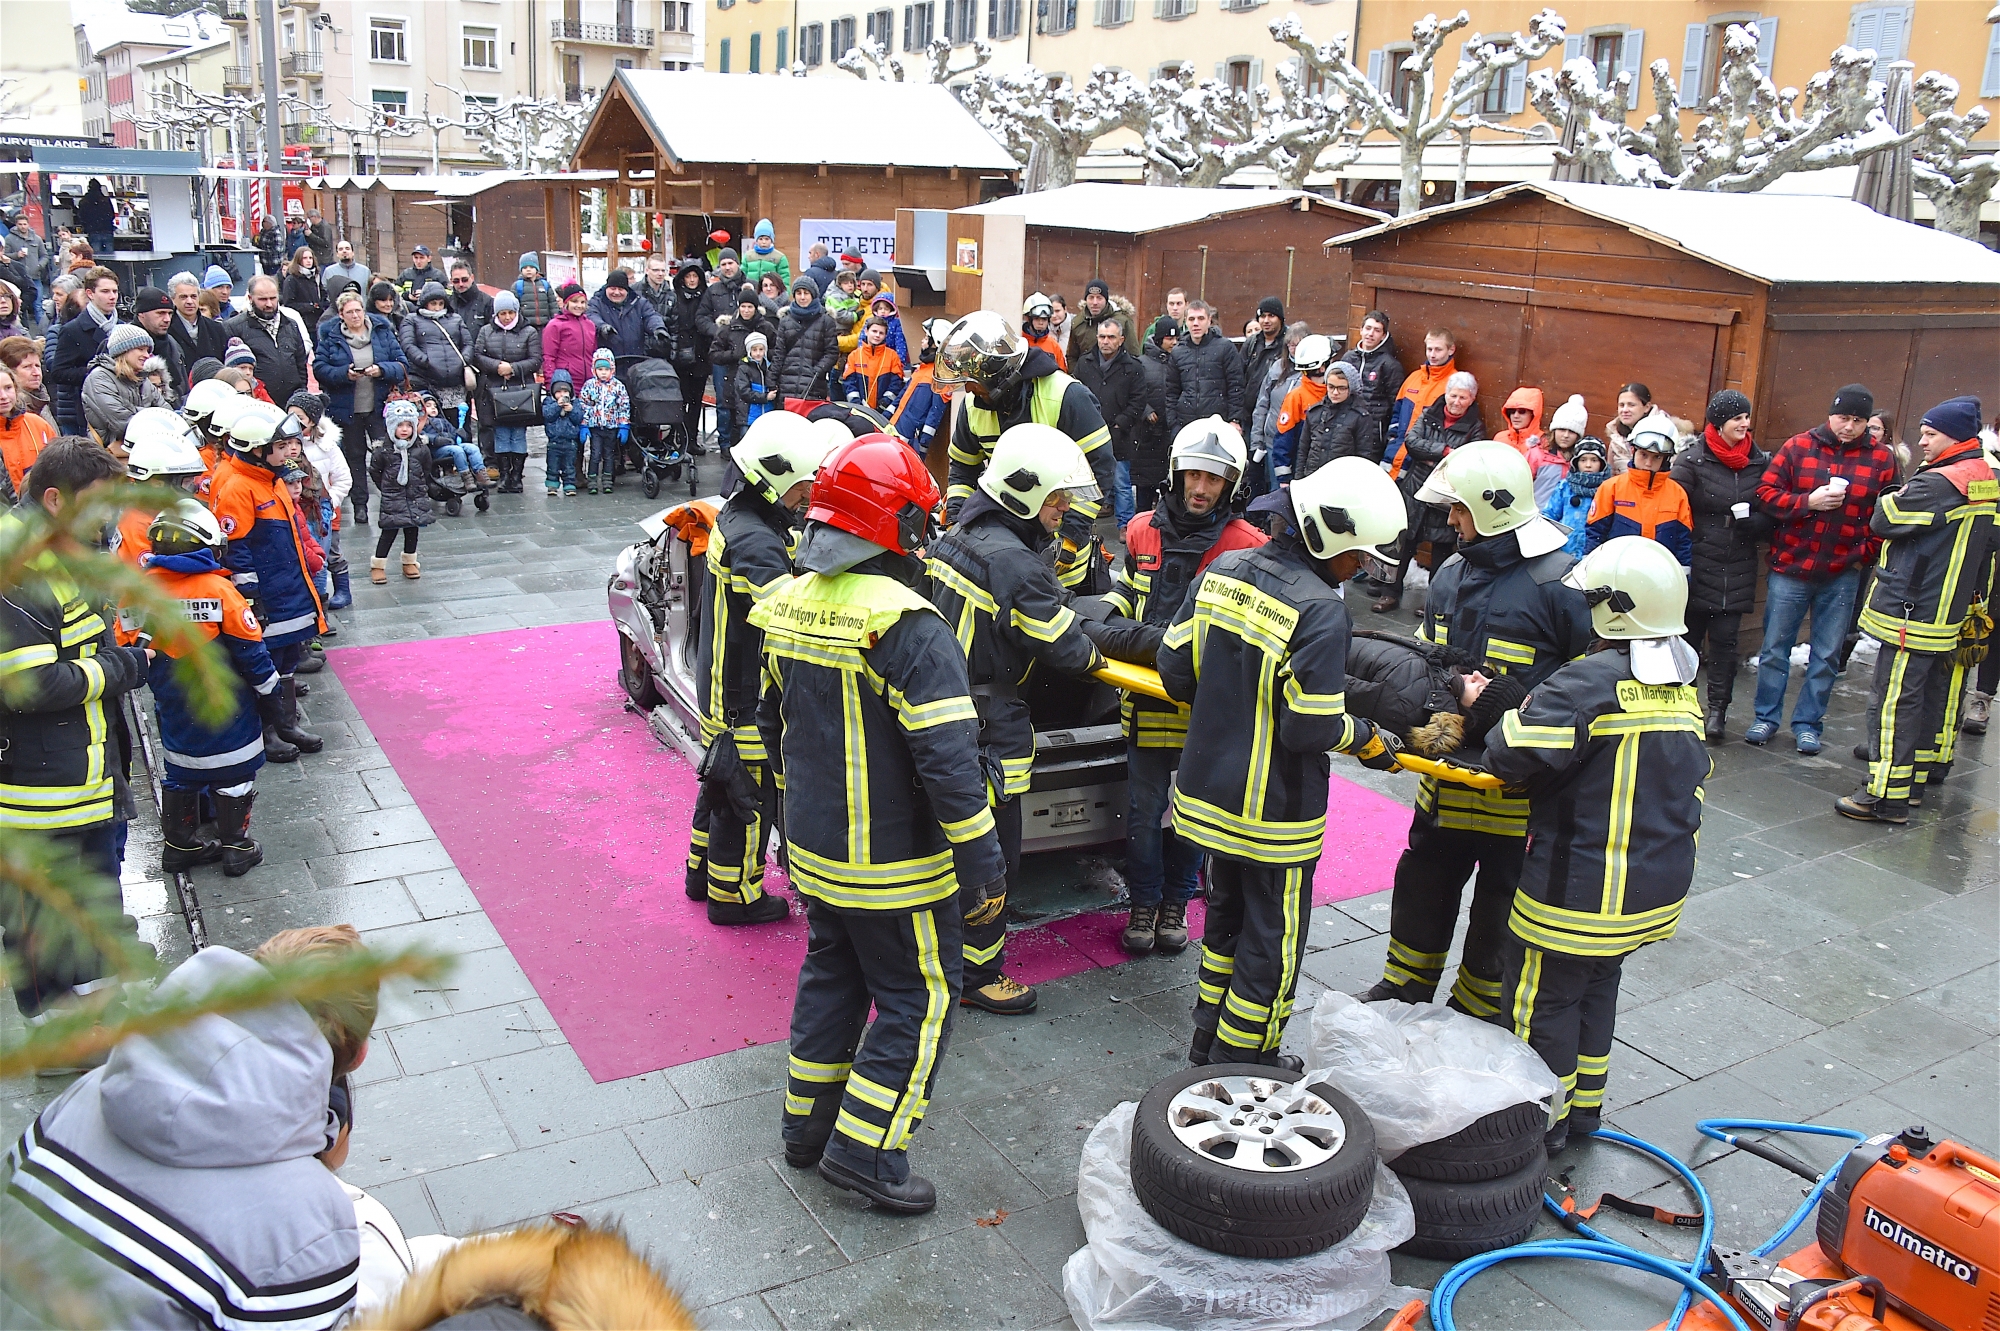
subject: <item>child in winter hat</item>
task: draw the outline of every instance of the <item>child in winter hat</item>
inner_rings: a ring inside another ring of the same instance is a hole
[[[1573,461],[1572,451],[1586,433],[1588,421],[1583,396],[1573,394],[1553,412],[1546,434],[1529,447],[1526,456],[1534,482],[1537,507],[1546,507],[1556,487],[1569,472]]]
[[[211,265],[206,270],[201,282],[202,289],[217,289],[228,290],[233,288],[233,279],[227,271],[218,265]]]
[[[1571,457],[1571,471],[1556,484],[1550,498],[1543,506],[1542,515],[1565,527],[1570,534],[1564,548],[1580,559],[1587,546],[1587,522],[1595,501],[1597,490],[1609,476],[1609,448],[1602,440],[1586,436],[1574,445]]]

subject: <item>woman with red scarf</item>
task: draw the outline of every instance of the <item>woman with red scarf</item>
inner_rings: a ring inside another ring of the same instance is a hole
[[[1751,439],[1751,402],[1743,393],[1727,388],[1709,400],[1702,439],[1677,454],[1670,473],[1687,493],[1693,518],[1693,558],[1686,617],[1688,642],[1701,654],[1707,677],[1705,736],[1709,743],[1723,743],[1725,722],[1739,668],[1738,646],[1741,617],[1753,608],[1759,567],[1758,542],[1770,536],[1774,521],[1757,507],[1756,489],[1771,457]]]

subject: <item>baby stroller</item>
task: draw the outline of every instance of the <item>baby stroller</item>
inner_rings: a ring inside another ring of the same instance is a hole
[[[440,455],[436,448],[431,448],[432,470],[428,490],[433,502],[441,505],[447,517],[461,516],[465,495],[472,494],[477,511],[484,513],[490,509],[489,484],[483,469],[459,472],[449,458]],[[454,441],[462,443],[468,438],[470,406],[462,403],[454,407],[441,407],[441,417],[453,426]],[[432,395],[425,393],[420,396],[427,401],[436,401]]]
[[[658,497],[664,481],[679,481],[686,467],[690,494],[694,494],[695,479],[687,458],[685,402],[676,370],[670,362],[655,358],[621,358],[620,368],[631,402],[631,444],[638,455],[633,464],[640,473],[643,491],[648,500]]]

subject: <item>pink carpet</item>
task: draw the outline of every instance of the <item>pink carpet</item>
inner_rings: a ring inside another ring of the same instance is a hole
[[[594,1079],[604,1082],[693,1061],[733,1048],[784,1040],[806,932],[803,919],[752,929],[717,929],[681,887],[696,782],[687,764],[652,738],[643,719],[625,710],[616,680],[616,630],[606,621],[329,652],[335,672],[462,874]],[[1337,831],[1332,829],[1313,886],[1316,906],[1387,889],[1410,815],[1393,800],[1336,778]],[[1116,943],[1124,916],[1099,912],[1015,933],[1009,943],[1009,973],[1034,984],[1126,960]],[[786,885],[775,864],[768,882]]]

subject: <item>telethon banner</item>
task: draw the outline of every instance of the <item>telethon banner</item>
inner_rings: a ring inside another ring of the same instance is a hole
[[[870,268],[885,269],[893,263],[895,236],[895,221],[891,220],[802,219],[799,246],[795,259],[795,271],[802,271],[812,244],[822,244],[836,257],[845,252],[857,253]]]

